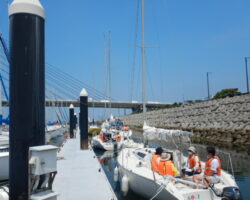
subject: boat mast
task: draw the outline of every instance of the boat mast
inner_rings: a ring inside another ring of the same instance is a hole
[[[106,47],[106,35],[104,32],[104,69],[107,70],[107,62]],[[107,88],[106,90],[107,85],[106,87],[107,81],[105,84],[105,90],[104,88],[105,93],[105,97],[104,108],[105,106],[104,111],[104,119],[106,119],[106,107],[107,109],[106,102],[107,98],[108,100],[107,93]],[[105,73],[106,75],[106,70]]]
[[[110,113],[110,117],[112,113],[111,112],[111,31],[109,31],[108,34],[108,71],[109,81],[108,79],[109,83],[108,83],[109,85],[109,101]]]
[[[144,37],[144,0],[141,0],[141,17],[142,27],[142,31],[141,48],[142,64],[142,95],[143,111],[143,117],[144,123],[146,120],[146,88],[147,90],[146,81],[146,76],[145,59],[145,54]]]

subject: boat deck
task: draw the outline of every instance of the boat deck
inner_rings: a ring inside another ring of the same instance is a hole
[[[93,200],[99,199],[106,200],[115,200],[117,199],[106,176],[99,163],[93,151],[91,150],[80,150],[80,137],[78,133],[76,139],[68,139],[59,154],[59,159],[57,162],[57,169],[58,173],[55,178],[53,186],[53,190],[59,193],[58,200],[68,200],[70,199],[75,200],[80,200],[84,199]]]

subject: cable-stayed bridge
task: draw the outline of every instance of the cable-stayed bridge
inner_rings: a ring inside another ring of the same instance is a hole
[[[104,101],[89,101],[88,103],[88,107],[97,108],[122,108],[127,109],[138,110],[142,108],[142,103],[140,102],[129,102],[115,101],[111,102],[103,100]],[[72,103],[74,106],[75,107],[79,107],[80,105],[80,101],[78,100],[56,100],[46,99],[45,102],[46,107],[69,107]],[[150,109],[154,109],[161,108],[167,105],[168,104],[156,102],[148,102],[147,104],[146,102],[146,107]],[[2,101],[3,106],[8,106],[8,102],[5,100]]]

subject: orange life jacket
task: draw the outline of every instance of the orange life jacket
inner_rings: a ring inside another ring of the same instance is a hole
[[[194,157],[197,156],[199,165],[199,168],[195,170],[197,171],[195,172],[199,172],[200,174],[201,170],[201,165],[200,156],[199,158],[198,154],[193,154],[193,155],[188,157],[189,167],[191,169],[193,169],[195,167],[196,163],[196,161]]]
[[[174,171],[173,167],[174,167],[172,162],[171,160],[165,161],[160,160],[159,165],[158,163],[158,167],[160,175],[164,176],[165,175],[174,176]]]
[[[106,140],[106,136],[105,138],[104,134],[100,133],[102,134],[99,134],[99,139],[100,137],[101,141],[105,142]]]
[[[206,160],[206,162],[204,174],[210,176],[215,172],[212,170],[211,169],[211,165],[213,160],[216,159],[217,159],[219,164],[217,169],[217,173],[215,173],[219,176],[221,176],[221,162],[218,156],[213,156],[215,157]]]
[[[117,141],[121,141],[121,136],[119,135],[117,135],[113,138]]]
[[[159,172],[157,160],[160,156],[161,155],[156,154],[154,155],[153,155],[151,163],[152,167],[152,169],[153,171],[158,173]]]

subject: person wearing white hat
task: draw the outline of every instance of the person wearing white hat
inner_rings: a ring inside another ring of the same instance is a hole
[[[166,152],[163,152],[161,155],[161,157],[158,164],[159,174],[163,176],[177,176],[179,173],[175,166],[174,165],[171,159],[171,154]]]
[[[188,149],[188,157],[186,165],[187,166],[183,169],[182,170],[183,175],[192,176],[195,174],[200,174],[201,172],[201,163],[199,155],[198,155],[195,147],[194,146],[190,146]]]

